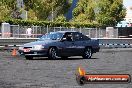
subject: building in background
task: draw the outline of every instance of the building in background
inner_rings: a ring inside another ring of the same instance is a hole
[[[130,27],[132,27],[132,0],[123,0],[123,3],[127,10],[126,17],[125,15],[124,21],[125,21],[130,24],[127,25]]]
[[[123,0],[123,3],[127,10],[126,17],[124,18],[127,22],[131,22],[132,24],[132,0]]]
[[[132,23],[132,7],[128,7],[127,9],[127,13],[124,19],[126,22],[131,23]]]
[[[129,23],[126,21],[122,21],[118,22],[119,23],[115,26],[118,27],[130,27],[130,23]]]

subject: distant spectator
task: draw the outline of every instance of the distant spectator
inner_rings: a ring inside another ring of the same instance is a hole
[[[32,33],[32,29],[31,28],[27,28],[26,32],[27,36],[27,37],[31,37]]]

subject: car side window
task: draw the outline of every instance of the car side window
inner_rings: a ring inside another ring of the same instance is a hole
[[[64,39],[65,37],[67,41],[73,41],[73,33],[68,32],[64,34],[66,35],[63,36]]]
[[[81,33],[75,32],[74,35],[74,40],[77,41],[83,40],[83,37]]]
[[[74,34],[74,40],[77,41],[78,41],[86,40],[91,39],[81,33],[77,32],[75,33]]]
[[[90,40],[90,38],[85,35],[83,35],[83,40]]]

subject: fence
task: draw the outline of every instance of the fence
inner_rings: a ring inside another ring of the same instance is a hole
[[[10,25],[10,33],[7,33],[3,34],[7,37],[5,38],[12,38],[10,37],[17,38],[29,38],[27,37],[33,38],[37,38],[43,35],[44,34],[51,32],[60,31],[77,31],[81,32],[86,35],[90,37],[91,38],[105,38],[107,37],[110,38],[108,37],[113,38],[117,38],[118,36],[118,29],[114,29],[110,30],[110,31],[106,29],[94,28],[77,28],[71,27],[73,28],[63,27],[53,27],[45,26],[47,27],[43,26],[24,26],[14,25]],[[29,34],[27,33],[27,29],[29,28],[33,29],[31,31],[30,37]],[[9,36],[6,36],[7,35]]]
[[[132,48],[132,38],[98,38],[99,42],[100,48]],[[10,47],[15,47],[20,46],[26,43],[32,42],[38,40],[38,38],[0,38],[0,46],[3,47],[10,48],[8,47],[12,48]]]

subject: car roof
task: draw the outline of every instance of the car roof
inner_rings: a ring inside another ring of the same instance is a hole
[[[52,33],[61,33],[72,32],[78,32],[76,31],[58,31],[56,32],[49,32]]]

